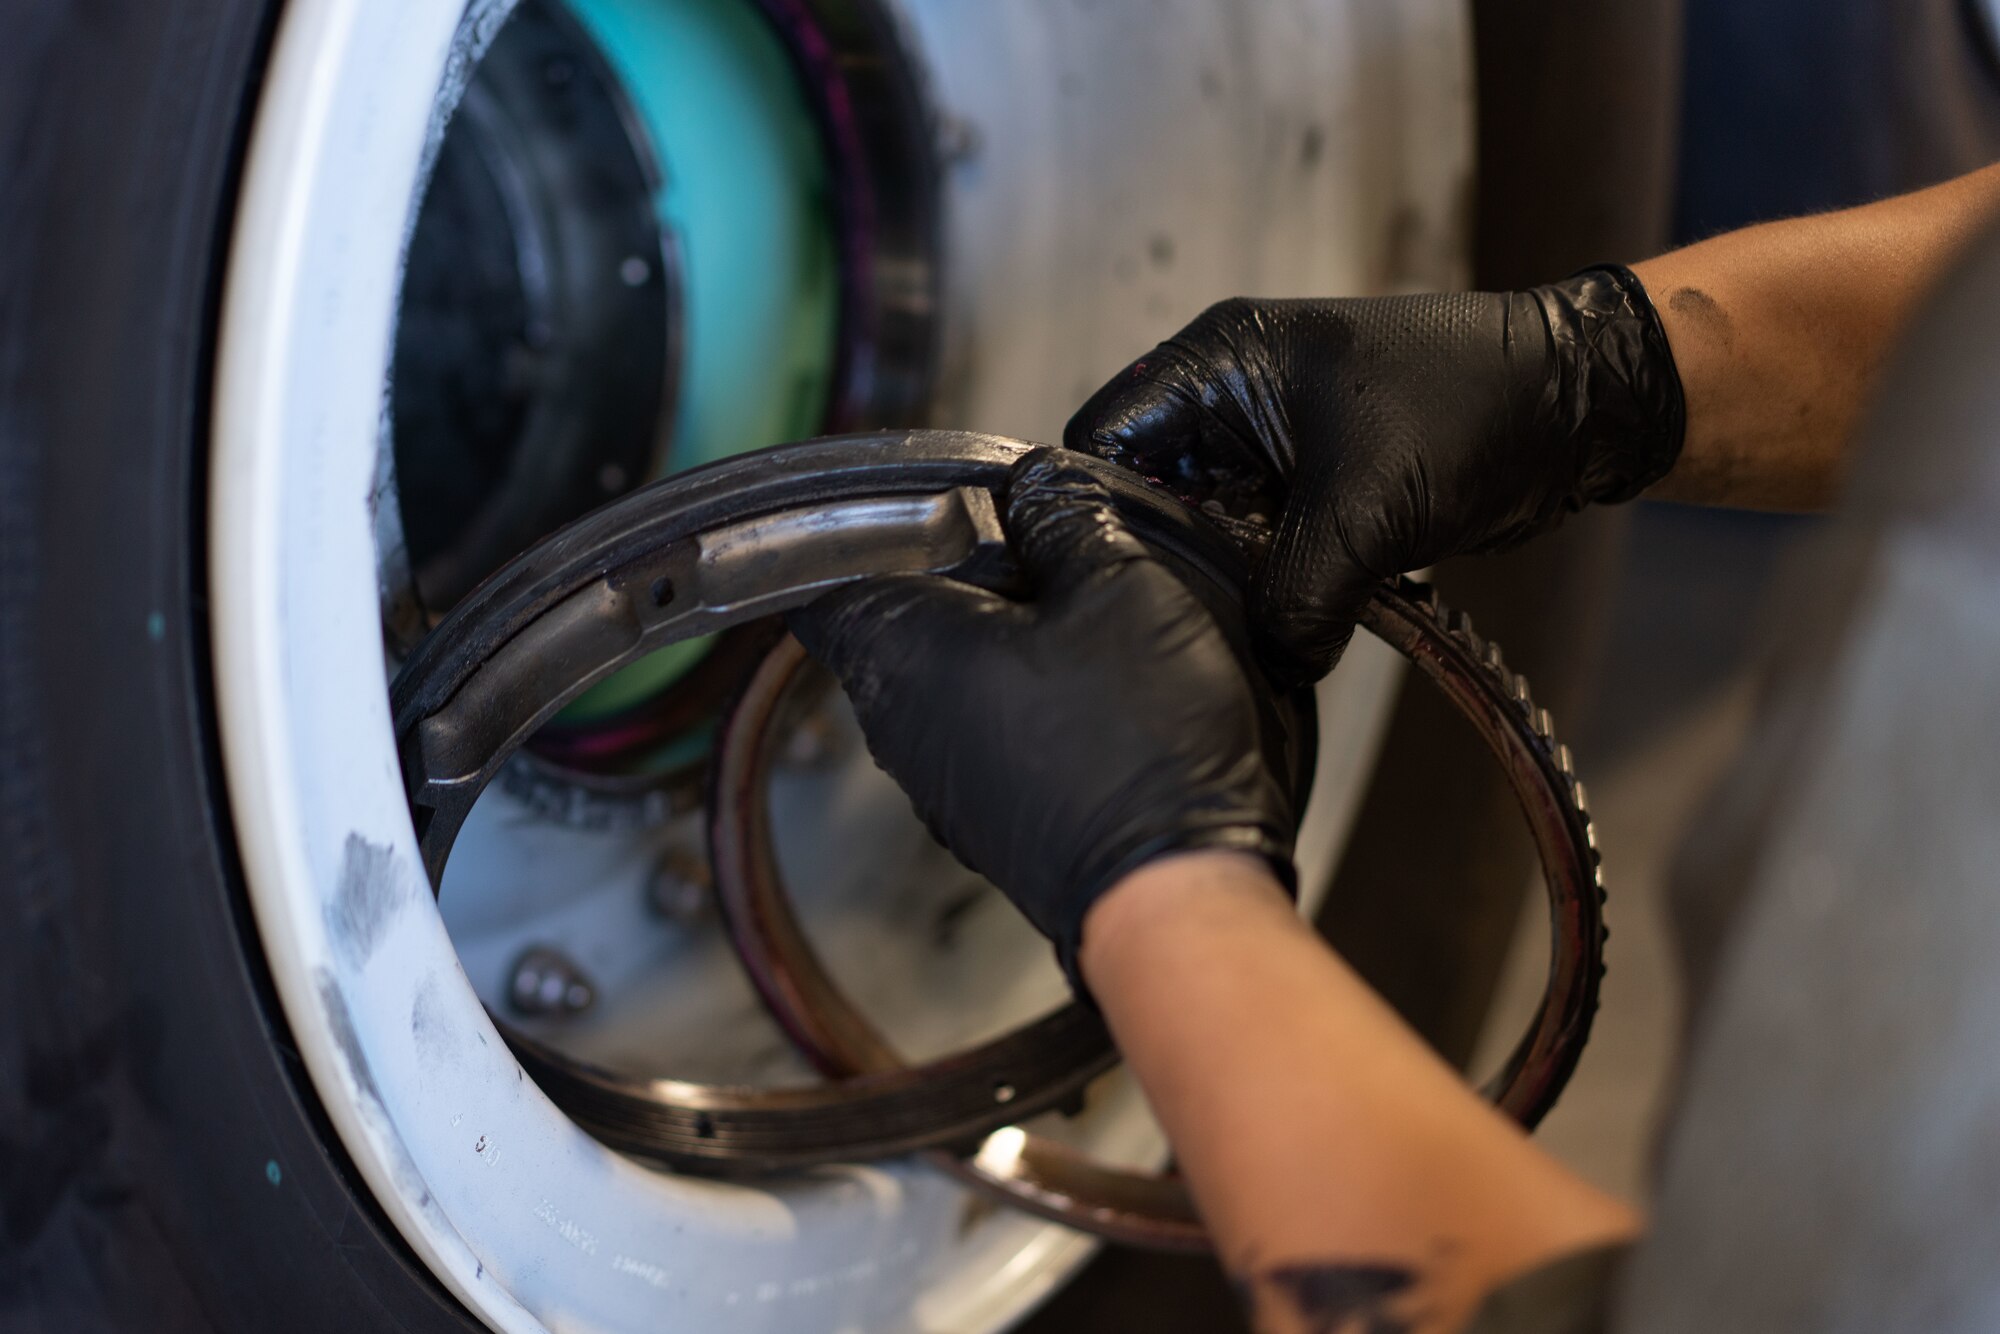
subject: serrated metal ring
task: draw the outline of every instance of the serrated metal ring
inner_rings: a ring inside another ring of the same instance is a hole
[[[1602,969],[1601,879],[1582,788],[1575,780],[1569,753],[1550,733],[1548,712],[1533,705],[1524,681],[1506,668],[1498,647],[1476,635],[1467,619],[1440,607],[1429,587],[1404,579],[1382,590],[1363,613],[1362,626],[1404,655],[1464,713],[1501,761],[1534,834],[1548,884],[1552,937],[1550,974],[1538,1014],[1486,1091],[1499,1108],[1531,1128],[1554,1102],[1587,1040]],[[746,686],[719,737],[709,831],[720,905],[745,969],[781,1025],[821,1071],[835,1078],[903,1070],[903,1059],[834,982],[793,915],[771,847],[766,795],[783,700],[809,660],[794,639],[777,642]],[[991,1137],[972,1154],[931,1153],[935,1165],[986,1193],[1043,1217],[1123,1243],[1174,1251],[1205,1250],[1209,1239],[1178,1178],[1106,1167],[1055,1141],[1014,1128]]]
[[[899,571],[943,573],[988,584],[1004,579],[1007,554],[991,495],[1031,444],[964,432],[909,431],[830,438],[739,457],[644,488],[573,524],[516,559],[464,600],[412,654],[391,688],[392,713],[419,845],[435,885],[471,805],[513,752],[579,692],[639,657],[665,645],[786,610],[850,580]],[[854,1069],[828,1085],[775,1089],[724,1087],[616,1074],[592,1068],[502,1025],[525,1068],[578,1123],[613,1147],[681,1166],[744,1172],[971,1144],[1011,1121],[1067,1102],[1114,1058],[1100,1022],[1071,1006],[988,1044],[920,1069]],[[1412,596],[1387,589],[1365,620],[1444,686],[1502,756],[1534,824],[1557,911],[1558,949],[1541,1018],[1504,1069],[1499,1104],[1526,1123],[1540,1116],[1575,1062],[1594,1006],[1602,934],[1588,824],[1557,748],[1529,724],[1510,677],[1482,661],[1483,647]],[[1142,538],[1209,596],[1240,596],[1250,558],[1217,527],[1127,473],[1080,456]],[[1033,1179],[1018,1175],[1015,1197],[1035,1208]],[[1162,1241],[1139,1227],[1127,1239]],[[1066,1202],[1065,1221],[1086,1221]],[[1115,1218],[1097,1229],[1121,1236]]]

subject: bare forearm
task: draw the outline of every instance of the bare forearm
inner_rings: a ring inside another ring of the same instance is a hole
[[[1729,233],[1633,266],[1661,314],[1682,381],[1688,409],[1686,442],[1675,470],[1649,493],[1662,498],[1760,508],[1815,509],[1831,503],[1844,472],[1847,447],[1884,360],[1921,298],[1936,284],[1965,243],[2000,210],[2000,167],[1990,167],[1937,187],[1843,212],[1773,223]]]
[[[1357,1328],[1395,1328],[1430,1334],[1456,1329],[1495,1283],[1560,1254],[1632,1234],[1637,1224],[1629,1209],[1572,1176],[1472,1094],[1306,926],[1258,864],[1225,854],[1197,854],[1144,867],[1102,899],[1087,920],[1082,966],[1127,1059],[1159,1114],[1224,1261],[1246,1286],[1261,1330],[1346,1328],[1335,1313],[1346,1310]]]

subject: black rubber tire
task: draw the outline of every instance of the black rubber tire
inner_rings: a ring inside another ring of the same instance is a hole
[[[96,4],[49,2],[13,7],[0,60],[0,490],[0,1080],[0,1329],[54,1334],[399,1330],[468,1332],[480,1328],[402,1247],[334,1142],[292,1047],[255,947],[223,800],[209,682],[202,517],[212,334],[237,172],[276,6],[261,0]]]

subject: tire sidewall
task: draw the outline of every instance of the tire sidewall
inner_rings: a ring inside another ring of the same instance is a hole
[[[310,1092],[261,967],[226,819],[207,663],[204,530],[207,403],[217,299],[238,170],[277,6],[258,0],[215,0],[197,5],[29,6],[0,50],[0,122],[9,187],[0,221],[0,876],[0,975],[9,1011],[0,1056],[0,1326],[33,1330],[464,1331],[479,1328],[407,1255],[340,1154]]]

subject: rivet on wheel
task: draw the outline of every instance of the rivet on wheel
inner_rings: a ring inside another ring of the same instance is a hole
[[[824,708],[816,708],[796,718],[781,742],[775,759],[788,770],[822,770],[839,757],[841,751],[840,738],[833,716]]]
[[[596,1000],[594,987],[576,964],[561,952],[546,946],[535,946],[523,953],[516,962],[511,974],[508,994],[511,1005],[520,1015],[538,1017],[570,1017],[588,1011]]]
[[[711,918],[714,905],[712,867],[707,857],[685,847],[673,847],[662,855],[647,883],[647,900],[652,910],[661,917],[682,926],[692,926],[704,923]]]

